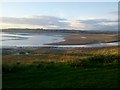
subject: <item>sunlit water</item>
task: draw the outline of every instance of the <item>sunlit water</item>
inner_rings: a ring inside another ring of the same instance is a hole
[[[36,33],[9,33],[1,32],[0,35],[1,36],[0,39],[2,43],[2,46],[39,46],[49,43],[59,42],[64,40],[64,37],[63,36],[59,34],[45,33],[38,33],[40,34]]]
[[[68,47],[68,48],[81,47],[103,47],[114,46],[118,46],[118,42],[106,43],[98,43],[94,44],[78,45],[45,45],[45,44],[57,42],[64,41],[64,35],[59,33],[53,33],[55,34],[51,33],[17,33],[19,32],[15,33],[16,32],[9,33],[5,32],[1,32],[0,35],[0,40],[2,43],[2,45],[0,46],[5,47],[16,47],[14,46],[19,47],[44,47],[42,46],[47,47],[59,47],[63,48]],[[87,38],[85,37],[80,37],[83,38]]]

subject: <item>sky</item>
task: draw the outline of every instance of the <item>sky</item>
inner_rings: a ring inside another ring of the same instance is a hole
[[[54,29],[66,29],[85,30],[117,30],[118,9],[118,3],[116,2],[5,2],[1,4],[2,10],[0,15],[0,19],[2,19],[2,22],[0,22],[1,28],[35,28]]]

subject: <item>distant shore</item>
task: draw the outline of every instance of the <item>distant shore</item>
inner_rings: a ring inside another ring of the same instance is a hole
[[[54,33],[52,32],[65,33],[80,33],[93,34],[111,34],[115,33],[113,34],[120,33],[118,31],[114,30],[113,31],[107,30],[82,30],[68,29],[39,29],[41,28],[36,29],[22,28],[10,28],[6,29],[2,29],[3,33],[4,31],[7,32],[38,32],[36,33],[43,32],[50,32]]]

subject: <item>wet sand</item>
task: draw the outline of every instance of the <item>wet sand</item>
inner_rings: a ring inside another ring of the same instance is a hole
[[[50,43],[46,45],[80,45],[87,44],[102,43],[106,43],[111,42],[118,41],[118,35],[116,34],[69,34],[71,35],[66,35],[68,36],[64,37],[64,41],[59,42],[55,43]]]

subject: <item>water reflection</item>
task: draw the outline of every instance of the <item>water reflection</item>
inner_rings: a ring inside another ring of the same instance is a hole
[[[2,36],[0,39],[2,42],[2,46],[18,46],[16,45],[23,46],[27,46],[34,45],[32,46],[37,45],[45,45],[43,44],[58,42],[64,40],[64,36],[63,38],[62,35],[56,34],[57,35],[46,33],[47,34],[41,33],[40,34],[34,33],[30,34],[32,33],[28,34],[30,33],[9,33],[1,32],[0,36]]]

